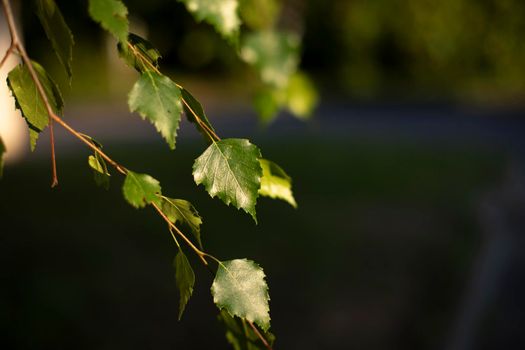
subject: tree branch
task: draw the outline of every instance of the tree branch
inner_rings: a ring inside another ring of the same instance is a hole
[[[252,322],[247,320],[248,323],[252,329],[263,343],[265,347],[269,350],[273,350],[269,343],[267,341],[264,337]]]
[[[16,48],[20,55],[24,63],[27,67],[34,82],[38,92],[44,103],[49,119],[52,168],[52,182],[51,187],[58,185],[58,179],[56,165],[56,160],[54,143],[53,117],[54,113],[39,79],[33,67],[32,63],[23,46],[17,31],[12,10],[10,4],[9,0],[2,0],[3,9],[6,17],[11,38],[11,46],[6,55],[2,61],[2,65],[9,52]]]

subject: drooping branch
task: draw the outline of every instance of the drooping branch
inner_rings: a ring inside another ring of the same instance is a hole
[[[11,45],[1,63],[3,64],[9,55],[16,49],[20,55],[24,63],[27,67],[38,92],[44,103],[49,119],[51,153],[52,169],[52,182],[51,187],[54,187],[58,185],[58,180],[56,164],[55,147],[54,137],[53,118],[54,113],[43,87],[33,67],[32,63],[18,34],[15,23],[12,9],[9,0],[2,0],[3,9],[7,22],[11,39]]]
[[[34,69],[16,30],[13,13],[8,0],[2,0],[3,9],[7,19],[10,33],[12,39],[10,48],[2,60],[2,64],[15,49],[20,53],[24,63],[28,68],[32,79],[45,106],[50,122],[53,121],[60,125],[67,131],[97,153],[120,173],[125,176],[128,172],[127,168],[118,163],[110,157],[98,147],[88,138],[73,128],[54,112],[40,81]],[[164,220],[168,221],[170,227],[174,229],[197,254],[206,265],[208,265],[204,257],[208,255],[197,248],[192,243],[166,216],[158,206],[152,203],[155,208]],[[53,180],[53,185],[57,185],[58,181],[56,175],[56,168],[54,168]],[[54,161],[54,146],[52,157]]]
[[[27,67],[40,97],[44,104],[49,120],[51,148],[52,170],[53,174],[52,183],[52,188],[58,184],[58,179],[56,165],[53,124],[55,122],[99,155],[120,173],[125,176],[129,173],[128,169],[114,160],[104,152],[88,137],[74,129],[55,113],[51,105],[43,87],[22,42],[17,32],[13,14],[9,0],[1,0],[3,9],[7,20],[11,40],[11,44],[0,62],[0,68],[6,62],[9,56],[15,52],[19,54],[23,62]],[[150,203],[161,217],[168,223],[171,233],[175,232],[196,254],[201,260],[205,266],[208,266],[207,256],[220,263],[219,260],[196,247],[193,243],[168,217],[156,203],[152,202]],[[206,133],[212,142],[220,141],[219,137],[211,127],[205,122],[198,115],[184,98],[181,98],[183,103],[191,113],[198,124]],[[268,350],[272,350],[271,346],[265,338],[252,322],[248,322],[250,326],[261,341]],[[159,70],[156,67],[152,66],[155,71],[160,74]],[[151,64],[147,59],[142,58],[146,63]],[[178,246],[178,244],[174,234],[173,237]],[[178,87],[182,89],[181,85],[177,84]]]
[[[205,131],[208,136],[212,142],[216,141],[220,141],[220,137],[205,123],[191,107],[189,103],[182,97],[181,98],[182,102],[191,113],[197,122]],[[158,68],[154,65],[138,50],[130,43],[128,41],[128,47],[133,51],[135,55],[141,59],[143,63],[147,65],[154,71],[159,74],[162,74]],[[176,83],[176,84],[179,89],[184,89],[180,84]]]

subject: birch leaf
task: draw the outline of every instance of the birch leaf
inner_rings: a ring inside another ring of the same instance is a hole
[[[241,208],[252,216],[257,223],[255,207],[259,189],[262,170],[259,161],[261,155],[258,148],[245,139],[223,139],[223,140],[212,143],[203,154],[196,159],[193,166],[193,172],[194,180],[197,185],[203,184],[205,188],[211,197],[218,196],[226,205],[233,204],[237,209]]]

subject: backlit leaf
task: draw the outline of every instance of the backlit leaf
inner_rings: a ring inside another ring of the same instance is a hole
[[[309,118],[317,105],[319,100],[319,96],[314,84],[306,74],[298,72],[291,76],[286,91],[286,105],[289,111],[295,116],[301,119],[305,119]]]
[[[123,186],[123,194],[125,199],[135,208],[141,208],[150,203],[154,203],[160,205],[160,201],[161,187],[158,181],[149,175],[136,173],[128,170]]]
[[[196,185],[203,184],[205,188],[211,197],[218,196],[227,206],[231,203],[237,208],[241,208],[252,216],[257,223],[255,207],[260,185],[260,179],[262,175],[262,170],[259,161],[261,155],[258,148],[245,139],[223,139],[223,140],[212,143],[203,154],[196,159],[193,166],[193,174]]]
[[[89,13],[92,19],[100,24],[105,29],[111,33],[119,42],[125,42],[128,35],[128,25],[129,27],[127,16],[128,12],[126,6],[119,0],[89,0]]]
[[[297,69],[299,58],[299,38],[295,34],[283,32],[271,31],[262,31],[260,32],[254,32],[245,36],[240,53],[242,59],[256,68],[263,82],[272,86],[282,88],[287,86],[289,78]]]
[[[226,309],[231,316],[237,316],[241,318],[257,324],[266,332],[270,326],[268,287],[265,280],[265,275],[261,267],[254,262],[246,259],[236,259],[234,260],[220,262],[218,268],[217,273],[211,288],[211,292],[213,296],[215,304],[221,309]]]
[[[35,149],[37,140],[39,133],[45,129],[49,123],[49,117],[44,103],[32,79],[28,68],[25,64],[20,64],[9,72],[7,82],[15,99],[15,106],[20,109],[29,127],[31,150]],[[42,66],[33,61],[32,64],[54,113],[59,114],[63,107],[63,101],[60,92],[55,84],[48,75]]]
[[[179,249],[174,261],[175,273],[176,281],[180,296],[179,309],[178,319],[180,320],[183,314],[185,308],[192,294],[194,286],[195,280],[195,276],[192,268],[185,254]]]
[[[147,70],[153,70],[158,67],[158,60],[161,56],[158,50],[147,40],[135,34],[130,33],[126,42],[118,42],[118,48],[119,54],[126,62],[130,66],[134,68],[141,73]]]
[[[204,21],[214,26],[217,32],[227,39],[236,40],[238,35],[241,22],[238,15],[238,0],[178,0],[184,3],[189,12],[192,13],[197,21]]]
[[[89,166],[93,169],[93,174],[95,183],[99,186],[105,189],[109,189],[110,181],[110,175],[108,171],[107,165],[104,159],[98,155],[98,153],[93,154],[88,157],[88,162]]]
[[[72,62],[73,36],[61,13],[54,0],[36,0],[36,13],[53,48],[60,62],[63,66],[70,80],[72,76],[72,69],[71,64]]]
[[[199,215],[197,211],[190,202],[182,199],[174,199],[166,197],[162,197],[162,204],[161,208],[164,213],[172,223],[177,224],[175,223],[180,222],[188,226],[195,237],[198,243],[199,247],[203,248],[202,247],[201,237],[200,232],[200,226],[202,223],[202,219]]]
[[[215,131],[208,119],[200,102],[187,90],[183,88],[181,91],[182,97],[184,101],[184,108],[185,114],[187,118],[190,122],[194,124],[197,129],[208,141],[212,142],[212,136],[210,136],[210,130],[215,133]]]
[[[226,338],[235,350],[266,350],[267,348],[254,331],[247,323],[246,321],[236,317],[232,317],[228,312],[223,309],[218,317],[219,319],[224,325],[226,329]],[[276,337],[270,332],[261,332],[263,336],[270,346],[273,346]]]
[[[260,159],[260,161],[263,172],[261,180],[261,187],[259,191],[259,195],[281,199],[287,202],[291,205],[296,208],[297,204],[293,196],[291,188],[292,184],[291,178],[285,173],[283,169],[273,162],[265,159]]]
[[[152,71],[145,71],[134,85],[128,97],[128,103],[129,107],[132,112],[137,111],[143,119],[147,119],[152,123],[167,142],[171,149],[175,149],[175,142],[181,117],[182,107],[180,90],[174,82],[167,77]]]

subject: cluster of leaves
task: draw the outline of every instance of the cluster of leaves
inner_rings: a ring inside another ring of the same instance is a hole
[[[280,166],[262,157],[260,149],[246,139],[235,138],[223,139],[219,137],[198,100],[187,90],[162,73],[157,60],[162,56],[149,41],[129,32],[126,6],[119,0],[90,0],[88,10],[91,17],[116,38],[120,57],[140,74],[128,95],[128,104],[131,112],[136,112],[155,127],[171,149],[175,149],[179,125],[183,114],[204,137],[208,147],[194,161],[193,174],[195,183],[204,187],[211,197],[217,197],[226,204],[244,210],[257,222],[256,203],[259,196],[281,199],[296,207],[291,188],[291,179]],[[102,152],[102,145],[90,136],[75,132],[78,137],[95,151],[88,159],[96,183],[105,188],[109,187],[111,174],[107,162],[125,176],[122,188],[124,199],[135,208],[153,207],[165,220],[178,248],[174,262],[176,282],[180,293],[179,320],[193,292],[195,274],[178,239],[182,239],[206,265],[209,258],[217,264],[217,272],[210,290],[214,301],[221,311],[220,319],[227,329],[227,339],[235,349],[257,349],[271,346],[275,337],[268,332],[270,325],[268,288],[262,268],[251,260],[241,259],[222,261],[204,251],[201,236],[202,219],[193,205],[185,199],[176,199],[163,195],[160,183],[150,175],[132,171],[118,164]],[[32,61],[32,68],[36,73],[36,81],[30,66],[21,63],[8,74],[7,83],[29,128],[31,149],[35,148],[39,134],[49,125],[51,114],[61,115],[63,107],[63,101],[58,87],[40,64]],[[243,40],[241,55],[259,70],[262,80],[277,89],[271,92],[272,96],[286,90],[286,103],[291,103],[297,63],[298,41],[282,33],[266,30],[250,33]],[[237,0],[181,0],[196,19],[208,22],[222,35],[235,45],[239,39],[241,22]],[[36,1],[35,11],[69,80],[72,76],[71,64],[73,47],[73,36],[54,0]],[[186,227],[192,234],[191,239],[180,232],[179,225]],[[36,84],[43,86],[44,96],[39,94]],[[6,150],[0,138],[0,155]],[[254,325],[258,325],[263,334]]]
[[[261,81],[254,98],[254,106],[259,115],[261,121],[265,124],[272,122],[281,109],[286,109],[298,118],[305,119],[311,115],[318,102],[318,95],[314,85],[306,74],[298,70],[298,65],[300,58],[300,34],[292,31],[280,29],[277,25],[281,16],[282,5],[279,0],[178,0],[185,4],[188,10],[200,21],[205,21],[213,26],[224,37],[238,48],[240,58],[254,68]],[[241,34],[241,24],[245,30]]]

